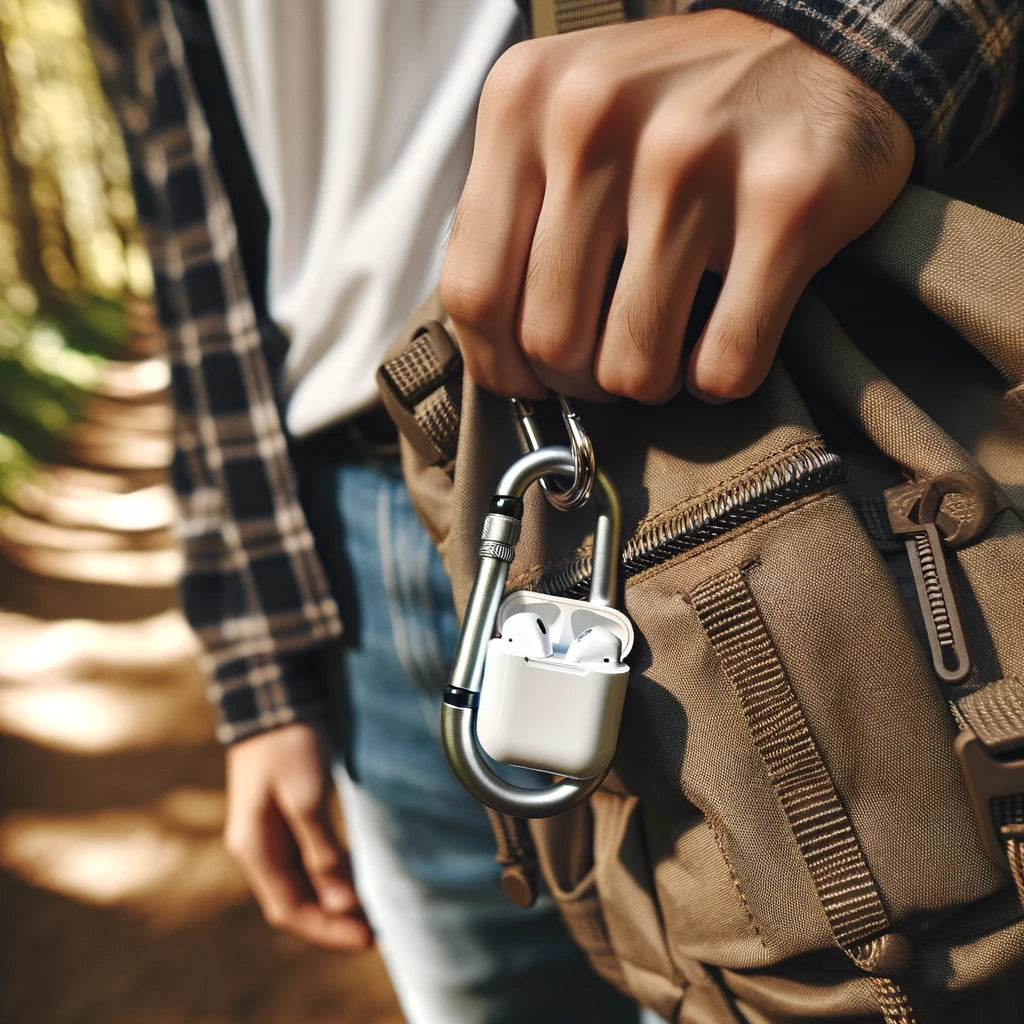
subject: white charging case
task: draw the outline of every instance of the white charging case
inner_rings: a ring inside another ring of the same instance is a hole
[[[540,659],[509,652],[500,638],[488,641],[476,723],[477,736],[484,751],[496,761],[573,778],[590,778],[604,771],[614,754],[629,673],[625,660],[634,642],[633,626],[623,611],[582,601],[521,591],[509,595],[499,607],[496,622],[499,633],[505,620],[519,612],[528,611],[542,620],[552,640],[553,655]],[[611,631],[621,642],[620,662],[601,665],[566,663],[563,655],[573,639],[589,627],[599,625]]]

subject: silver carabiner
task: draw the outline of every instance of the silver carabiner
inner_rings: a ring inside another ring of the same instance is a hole
[[[591,440],[568,398],[559,393],[558,397],[561,408],[563,422],[569,437],[573,463],[573,479],[567,488],[561,488],[556,485],[552,476],[541,478],[539,483],[550,504],[560,511],[567,511],[582,507],[589,501],[597,475],[596,458]],[[543,444],[534,418],[532,404],[513,397],[511,401],[529,451],[538,451]]]
[[[553,779],[542,788],[525,788],[505,781],[495,774],[481,748],[476,726],[487,648],[519,537],[523,512],[523,494],[532,483],[549,475],[567,475],[575,465],[571,452],[566,446],[548,446],[521,456],[502,477],[484,523],[481,538],[479,566],[465,612],[448,687],[443,698],[441,720],[442,738],[447,757],[457,777],[471,794],[490,807],[514,816],[538,818],[560,814],[589,796],[602,782],[608,767],[591,777]],[[604,472],[595,472],[597,517],[594,534],[591,602],[597,605],[613,603],[616,592],[622,523],[621,504],[617,490]]]

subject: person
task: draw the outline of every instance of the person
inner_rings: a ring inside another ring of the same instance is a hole
[[[361,949],[376,937],[409,1021],[635,1020],[637,1009],[599,985],[567,938],[548,899],[523,912],[502,898],[487,819],[448,772],[437,736],[437,710],[457,627],[440,562],[414,517],[372,388],[372,370],[396,328],[438,279],[471,375],[492,391],[534,399],[552,389],[587,399],[665,402],[686,388],[696,401],[725,401],[751,393],[765,376],[792,306],[812,274],[879,217],[913,172],[935,174],[972,150],[1012,102],[1022,10],[1013,0],[937,5],[914,0],[885,4],[745,0],[694,4],[692,12],[532,41],[513,0],[432,4],[232,4],[227,1],[145,0],[136,8],[95,0],[90,6],[98,62],[124,128],[170,351],[176,413],[174,471],[187,564],[182,605],[205,648],[228,766],[227,840],[270,923],[330,949]],[[697,284],[707,270],[722,276],[722,291],[695,348],[683,359],[682,341]],[[334,761],[354,863],[351,867],[331,825]],[[466,176],[446,251],[447,224]],[[610,267],[622,263],[606,305]]]

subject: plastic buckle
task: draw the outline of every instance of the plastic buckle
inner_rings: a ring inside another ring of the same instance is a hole
[[[990,857],[998,863],[1005,860],[1005,848],[996,826],[992,805],[994,799],[1024,794],[1024,748],[1018,744],[1008,745],[1009,749],[986,746],[970,728],[965,728],[955,740],[954,749],[960,761],[985,848]]]
[[[454,459],[454,443],[458,437],[449,438],[443,446],[426,432],[417,419],[416,413],[419,403],[442,388],[453,389],[453,401],[458,402],[462,367],[461,355],[444,327],[436,321],[427,321],[420,326],[406,345],[398,354],[381,365],[377,372],[378,388],[382,402],[390,417],[418,454],[429,465],[443,465]]]

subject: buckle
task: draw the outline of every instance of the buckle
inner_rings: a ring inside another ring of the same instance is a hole
[[[458,434],[458,406],[461,395],[461,355],[444,327],[436,321],[428,321],[421,324],[403,348],[393,357],[386,360],[377,370],[378,390],[383,404],[392,420],[423,461],[430,465],[442,465],[453,460]],[[417,416],[420,403],[435,396],[439,407],[421,421]],[[425,429],[424,423],[430,423],[430,429]]]
[[[996,799],[1024,794],[1024,747],[1017,745],[988,746],[981,741],[972,729],[966,727],[955,739],[954,749],[960,761],[985,848],[990,857],[998,863],[1005,861],[1005,845],[996,826],[992,803]]]

